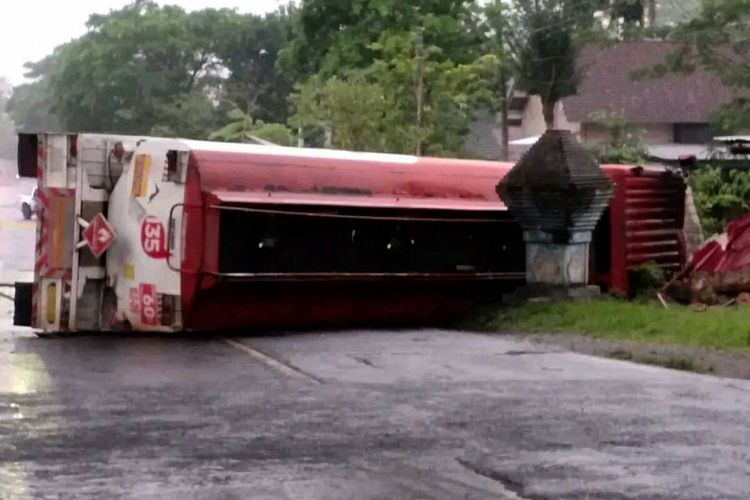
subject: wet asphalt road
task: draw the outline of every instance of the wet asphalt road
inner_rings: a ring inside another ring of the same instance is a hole
[[[0,499],[49,498],[215,498],[322,499],[479,498],[749,498],[750,490],[750,382],[715,378],[584,356],[508,338],[438,330],[328,332],[225,339],[217,337],[168,338],[107,336],[42,339],[10,326],[8,305],[0,301]],[[30,232],[11,210],[0,207],[0,276],[23,275],[30,257],[19,248]]]
[[[6,334],[0,346],[0,498],[61,497],[338,499],[367,498],[747,498],[750,487],[750,384],[583,356],[511,340],[458,332],[421,330],[328,332],[257,338],[218,339],[91,337],[40,339],[22,334]]]

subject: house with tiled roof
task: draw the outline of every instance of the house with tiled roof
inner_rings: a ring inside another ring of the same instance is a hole
[[[604,127],[593,118],[595,114],[602,111],[620,114],[639,132],[643,142],[654,156],[668,158],[684,154],[700,154],[712,137],[711,121],[719,108],[733,99],[732,91],[715,76],[699,68],[689,74],[667,74],[658,78],[634,78],[634,72],[663,62],[676,48],[673,43],[661,41],[631,41],[605,46],[589,45],[580,54],[578,60],[580,79],[577,95],[565,98],[557,105],[555,127],[573,131],[584,144],[594,145],[608,139]],[[517,90],[511,101],[508,121],[511,159],[516,159],[546,129],[539,96],[529,96]],[[499,117],[484,114],[477,117],[466,145],[468,154],[495,159],[500,159],[502,139]]]

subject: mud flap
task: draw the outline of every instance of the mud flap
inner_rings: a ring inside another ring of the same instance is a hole
[[[14,326],[31,326],[32,320],[32,283],[16,282],[15,285],[14,308]]]

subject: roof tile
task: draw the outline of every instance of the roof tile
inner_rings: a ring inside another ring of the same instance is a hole
[[[634,123],[708,123],[717,109],[731,100],[734,93],[715,76],[700,68],[689,74],[668,74],[660,78],[633,79],[631,73],[635,70],[646,68],[665,61],[666,56],[675,50],[677,44],[661,41],[635,41],[619,43],[608,47],[589,45],[580,53],[581,80],[578,87],[578,94],[564,99],[563,103],[566,115],[570,121],[579,122],[589,121],[591,113],[604,110],[622,113],[627,120]]]

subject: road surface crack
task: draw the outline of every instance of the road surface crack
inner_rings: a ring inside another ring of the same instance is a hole
[[[498,353],[498,355],[511,356],[537,355],[550,354],[545,351],[533,351],[517,350],[505,351],[507,352]]]
[[[375,367],[375,366],[371,360],[365,357],[356,356],[352,356],[353,359],[361,363],[371,367]]]
[[[293,378],[304,379],[319,384],[323,384],[322,380],[300,369],[288,362],[278,359],[258,350],[247,344],[226,338],[223,340],[229,345],[253,357],[272,369],[282,374]]]
[[[457,457],[456,462],[466,469],[473,473],[500,483],[506,491],[506,496],[511,499],[518,500],[541,500],[541,497],[527,497],[523,496],[524,487],[523,484],[510,478],[506,475],[492,469],[475,464],[461,458]]]

